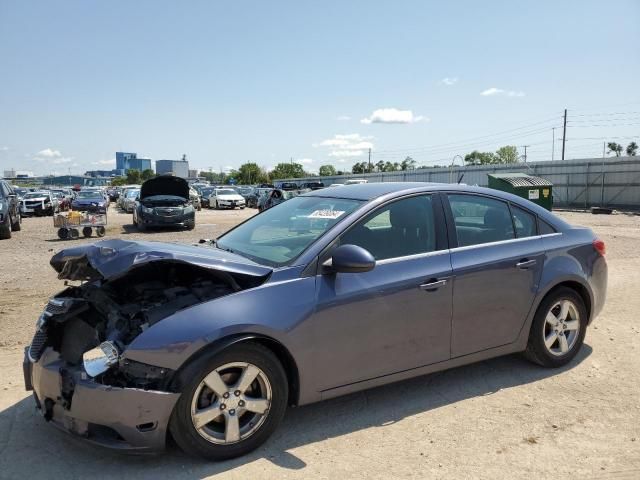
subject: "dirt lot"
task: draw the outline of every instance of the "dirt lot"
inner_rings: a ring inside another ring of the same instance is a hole
[[[58,241],[50,218],[25,219],[22,231],[0,245],[0,478],[204,478],[218,474],[224,478],[526,478],[640,478],[640,217],[627,215],[597,216],[580,213],[559,213],[570,222],[591,226],[608,245],[609,293],[606,308],[587,333],[586,344],[578,358],[568,368],[552,371],[540,369],[512,355],[289,411],[283,425],[266,445],[247,457],[221,463],[206,463],[186,456],[173,447],[162,456],[140,457],[118,454],[91,447],[48,426],[34,410],[32,399],[24,390],[21,369],[22,351],[33,335],[35,321],[49,296],[62,287],[48,263],[51,255],[72,243]],[[255,211],[198,212],[196,231],[139,233],[129,224],[131,216],[110,212],[107,237],[185,242],[214,237]]]

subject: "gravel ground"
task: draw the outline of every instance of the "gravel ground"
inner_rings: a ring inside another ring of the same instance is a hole
[[[218,474],[224,478],[488,478],[493,479],[534,478],[640,478],[640,275],[640,217],[622,214],[607,216],[560,212],[569,222],[592,227],[608,245],[609,291],[606,308],[587,333],[585,348],[569,367],[558,370],[543,370],[513,355],[423,377],[289,411],[283,425],[266,445],[244,458],[218,463],[208,463],[186,456],[175,448],[160,456],[140,457],[112,453],[85,444],[50,427],[34,411],[32,400],[24,390],[21,370],[22,350],[33,334],[35,321],[49,296],[62,288],[48,262],[53,254],[72,243],[58,241],[50,218],[25,219],[22,232],[0,243],[0,376],[0,478],[205,478]],[[107,238],[117,238],[188,242],[214,237],[256,211],[199,211],[195,231],[169,231],[140,234],[130,225],[131,216],[110,211]]]

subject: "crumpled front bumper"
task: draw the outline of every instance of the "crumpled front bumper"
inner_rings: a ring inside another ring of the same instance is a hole
[[[31,363],[25,350],[24,366],[25,386],[28,390],[33,389],[37,406],[42,413],[44,418],[63,430],[81,437],[90,442],[114,449],[141,452],[156,452],[165,449],[169,418],[180,394],[131,388],[122,388],[99,384],[91,379],[81,368],[70,372],[53,348],[48,347],[37,362]],[[65,398],[63,391],[63,382],[67,387],[71,381],[73,385],[73,393]]]

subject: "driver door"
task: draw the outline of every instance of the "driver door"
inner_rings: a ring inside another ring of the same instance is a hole
[[[366,249],[376,258],[376,268],[366,273],[319,274],[317,278],[317,303],[313,321],[317,352],[317,378],[321,391],[450,359],[450,343],[452,304],[451,263],[444,228],[443,213],[439,195],[419,195],[401,199],[380,207],[344,233],[335,244],[354,244]]]

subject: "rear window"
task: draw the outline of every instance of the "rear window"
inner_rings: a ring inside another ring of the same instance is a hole
[[[453,194],[448,196],[456,227],[458,246],[468,246],[513,239],[515,235],[513,224],[507,203],[490,198],[476,195],[461,195]]]

